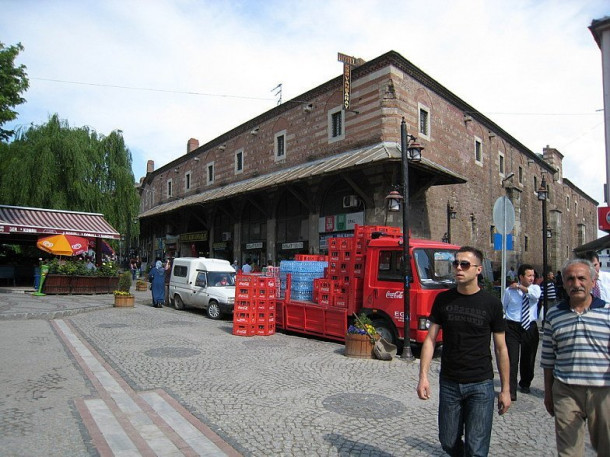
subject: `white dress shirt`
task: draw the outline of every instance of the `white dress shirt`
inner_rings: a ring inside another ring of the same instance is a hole
[[[598,282],[600,290],[600,298],[606,302],[606,303],[610,303],[610,273],[599,270]]]
[[[523,298],[524,294],[520,289],[508,287],[505,292],[503,299],[503,305],[505,313],[505,318],[510,321],[521,322],[521,317]],[[538,309],[537,304],[541,294],[541,288],[537,285],[533,284],[528,287],[527,295],[529,302],[530,322],[535,322],[538,318]]]

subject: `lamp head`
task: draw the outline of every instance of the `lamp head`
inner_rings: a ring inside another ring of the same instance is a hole
[[[398,191],[394,190],[388,194],[385,198],[387,202],[387,207],[389,212],[396,212],[400,211],[401,202],[404,198]]]

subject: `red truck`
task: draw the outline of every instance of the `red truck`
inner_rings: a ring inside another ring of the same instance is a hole
[[[323,278],[314,280],[313,301],[291,299],[291,276],[287,277],[284,295],[278,302],[276,326],[292,332],[309,334],[343,342],[354,313],[364,313],[371,318],[378,332],[389,341],[402,346],[404,339],[404,293],[402,269],[403,239],[401,231],[395,227],[371,226],[355,226],[354,237],[329,239],[328,265]],[[419,239],[410,239],[412,278],[410,285],[410,344],[422,345],[429,326],[428,318],[434,299],[438,293],[455,285],[451,264],[459,247],[451,244]]]

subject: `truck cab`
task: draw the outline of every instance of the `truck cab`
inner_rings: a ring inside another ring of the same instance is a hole
[[[386,340],[396,342],[404,337],[404,291],[402,267],[403,251],[403,237],[383,237],[370,240],[367,249],[367,258],[364,266],[362,311],[369,315],[378,331]],[[419,239],[410,239],[410,249],[412,276],[410,280],[410,339],[412,343],[421,344],[425,338],[429,325],[428,317],[434,300],[440,291],[456,286],[451,264],[459,247],[445,243]]]
[[[189,307],[200,308],[206,310],[208,316],[212,319],[219,319],[224,315],[229,315],[233,313],[233,309],[235,297],[235,271],[227,260],[215,259],[200,257],[186,257],[174,259],[169,285],[169,295],[172,305],[179,310]]]

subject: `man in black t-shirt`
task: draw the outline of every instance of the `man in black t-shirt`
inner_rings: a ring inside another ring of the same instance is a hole
[[[430,316],[431,325],[421,350],[419,381],[417,392],[420,399],[427,400],[431,394],[428,374],[438,332],[443,329],[443,345],[439,385],[439,438],[442,448],[450,455],[460,456],[467,455],[488,455],[489,449],[495,396],[490,341],[493,333],[494,350],[501,383],[501,391],[498,398],[498,412],[503,415],[511,405],[509,382],[509,361],[505,338],[505,323],[502,304],[498,298],[480,289],[476,278],[482,271],[483,256],[480,250],[465,245],[457,253],[453,263],[457,287],[441,293],[436,297]]]

